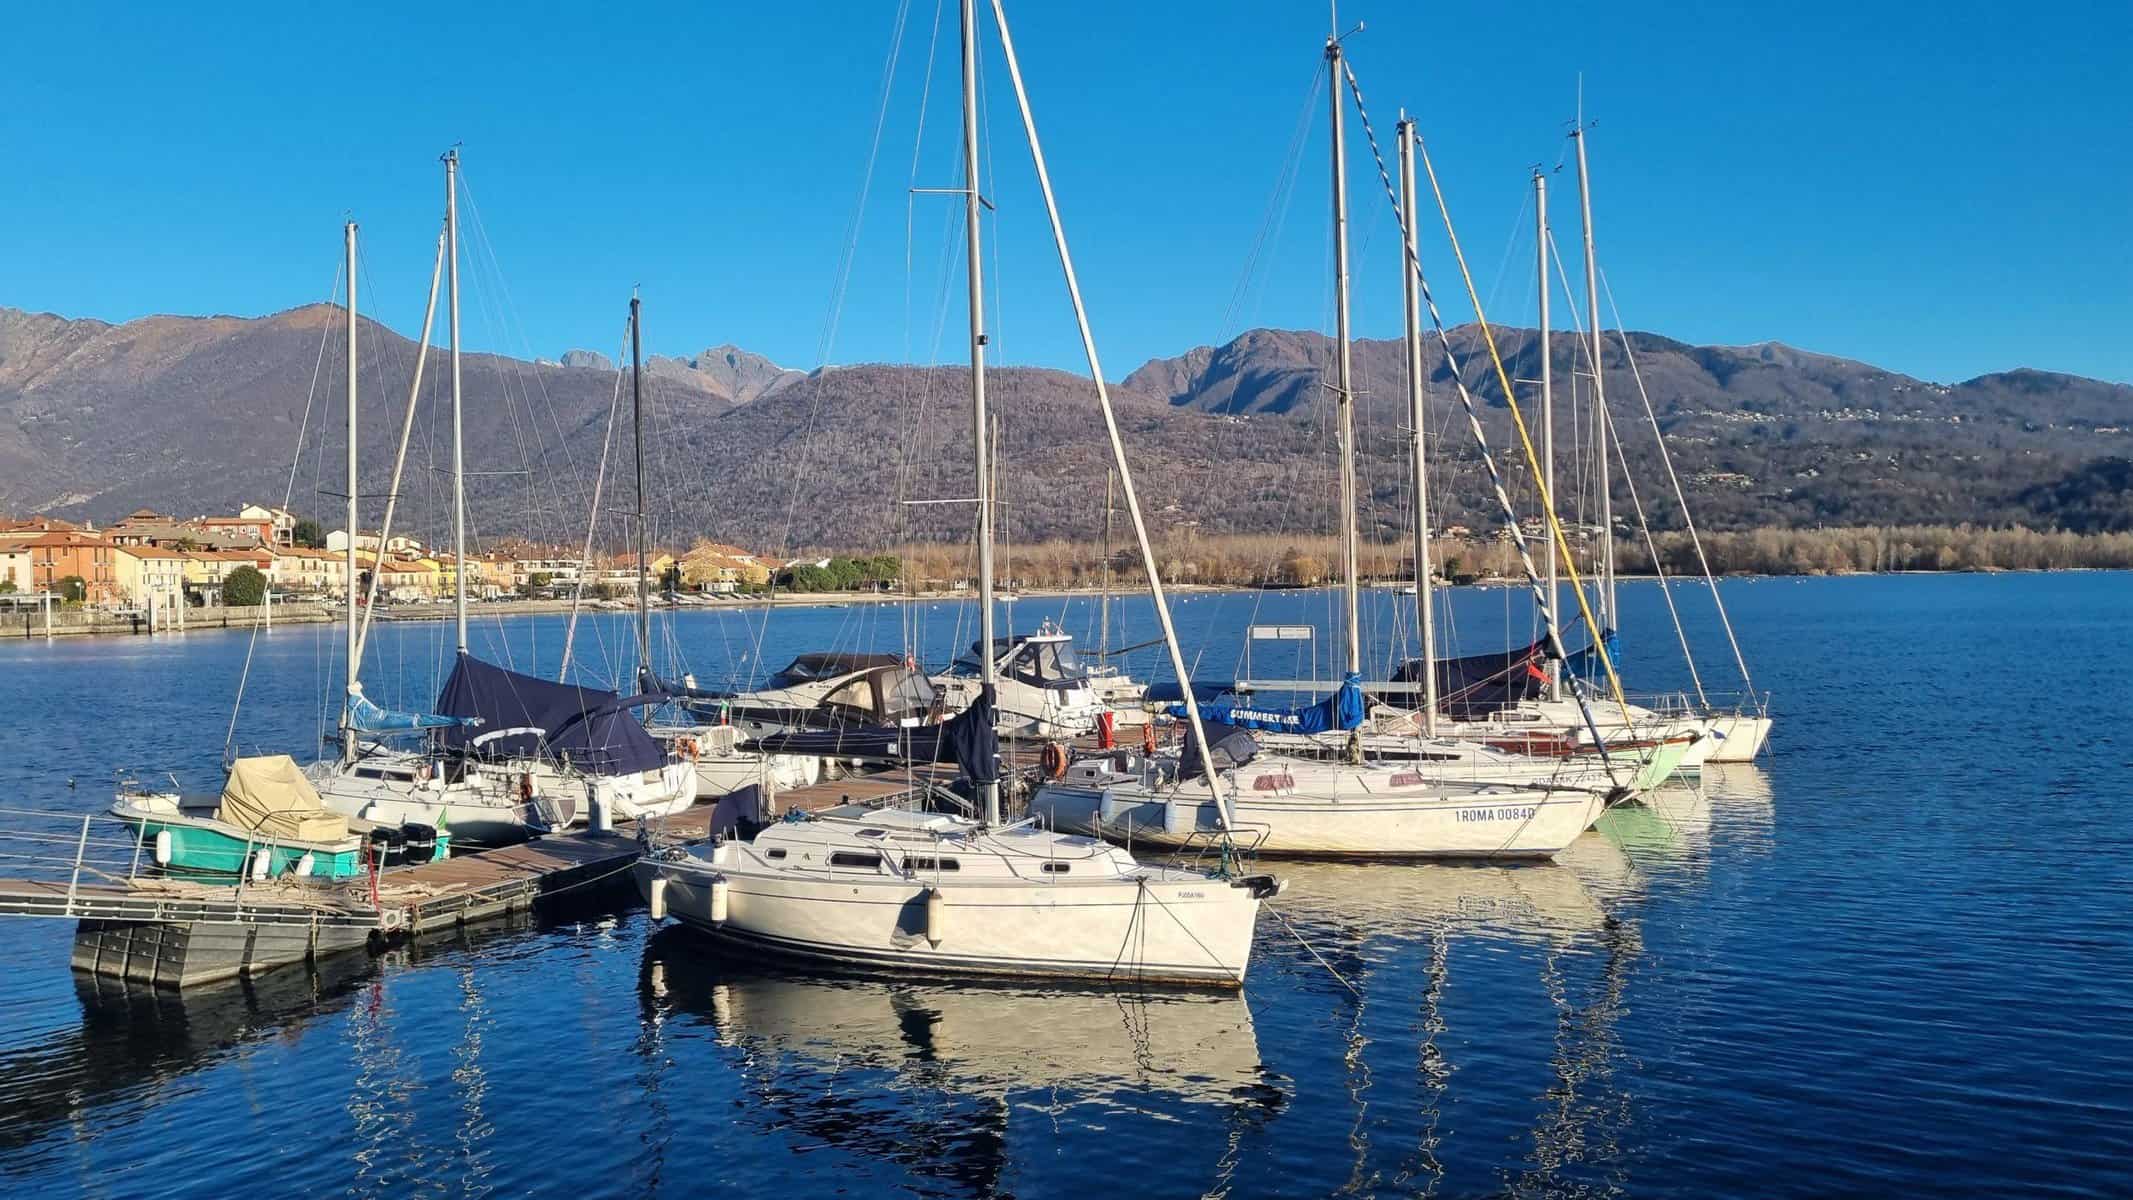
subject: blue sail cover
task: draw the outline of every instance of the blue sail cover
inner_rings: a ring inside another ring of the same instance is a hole
[[[1243,728],[1302,734],[1312,734],[1335,730],[1351,730],[1361,726],[1365,713],[1365,699],[1360,675],[1349,674],[1335,693],[1324,700],[1300,709],[1285,709],[1230,703],[1203,705],[1199,711],[1203,722]],[[1184,720],[1187,714],[1184,704],[1173,704],[1167,710],[1171,716]]]
[[[1547,643],[1541,639],[1521,648],[1448,659],[1439,659],[1434,662],[1439,709],[1454,720],[1479,720],[1518,703],[1544,695],[1547,682]],[[1420,682],[1423,660],[1413,659],[1405,661],[1392,675],[1392,682],[1409,683]],[[1419,696],[1408,698],[1407,703],[1420,707]]]
[[[656,770],[665,766],[667,754],[634,718],[631,709],[667,699],[656,692],[623,699],[612,692],[561,683],[513,672],[461,653],[435,707],[445,716],[476,719],[485,733],[462,726],[445,729],[440,736],[445,746],[485,757],[532,757],[544,754],[595,774],[619,774]]]
[[[359,733],[392,733],[456,727],[472,724],[472,720],[467,718],[383,709],[357,690],[349,697],[346,708],[347,727]]]

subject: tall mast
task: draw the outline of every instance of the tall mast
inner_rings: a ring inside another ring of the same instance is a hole
[[[1359,553],[1357,529],[1357,498],[1348,288],[1347,205],[1343,127],[1342,53],[1337,26],[1325,43],[1329,80],[1336,322],[1336,396],[1339,421],[1340,471],[1341,557],[1343,575],[1347,673],[1359,675],[1361,667],[1359,616]]]
[[[342,760],[346,762],[354,760],[357,736],[350,720],[349,706],[359,685],[357,536],[359,531],[358,476],[357,295],[357,224],[350,220],[344,224],[347,289],[347,367],[346,526],[348,533],[346,548],[347,619],[346,642],[346,682],[349,695],[342,712],[341,725]]]
[[[1582,222],[1582,236],[1594,389],[1593,400],[1597,465],[1595,477],[1601,530],[1598,586],[1601,634],[1611,634],[1617,625],[1610,473],[1611,432],[1604,394],[1603,347],[1597,291],[1597,278],[1586,147],[1581,122],[1571,135],[1576,147]]]
[[[640,690],[648,687],[652,669],[648,588],[648,528],[645,486],[641,381],[641,305],[639,297],[633,294],[630,304],[631,367],[636,496],[636,547]]]
[[[1414,505],[1413,547],[1419,643],[1423,668],[1425,733],[1433,737],[1438,733],[1438,704],[1430,548],[1430,524],[1425,444],[1426,410],[1423,386],[1423,364],[1418,287],[1418,263],[1414,162],[1414,122],[1403,114],[1396,127],[1401,177],[1400,214],[1403,236],[1404,322]]]
[[[997,694],[997,669],[995,659],[993,529],[988,418],[983,364],[987,339],[983,326],[983,284],[980,218],[982,201],[979,193],[976,22],[974,0],[961,0],[962,98],[964,168],[972,410],[972,433],[976,486],[976,534],[979,583],[979,636],[982,695],[991,703]],[[983,784],[983,815],[988,826],[1000,821],[998,782]]]
[[[454,592],[457,653],[466,654],[469,648],[466,584],[465,498],[461,365],[458,239],[456,207],[457,148],[443,155],[446,171],[446,207],[451,395],[451,437],[452,441]]]
[[[1536,252],[1539,283],[1538,324],[1542,489],[1547,503],[1552,505],[1556,496],[1552,380],[1552,349],[1550,337],[1550,252],[1545,175],[1536,167],[1533,176],[1536,212]],[[1547,595],[1550,612],[1555,611],[1559,598],[1559,565],[1557,545],[1551,535],[1545,549]],[[1561,664],[1551,659],[1548,665],[1548,699],[1559,701],[1561,688]]]

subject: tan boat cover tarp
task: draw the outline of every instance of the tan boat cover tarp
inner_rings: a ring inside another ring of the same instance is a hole
[[[325,808],[318,794],[293,759],[285,754],[237,759],[233,764],[217,812],[217,819],[270,838],[315,842],[332,842],[348,837],[347,817]]]

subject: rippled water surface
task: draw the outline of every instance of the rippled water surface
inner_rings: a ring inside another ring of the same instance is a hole
[[[1536,1195],[2129,1194],[2133,1178],[2133,960],[2125,921],[2133,896],[2131,580],[2122,575],[1870,578],[1727,583],[1743,648],[1780,721],[1773,755],[1614,813],[1553,866],[1281,865],[1292,886],[1277,904],[1304,942],[1265,918],[1242,996],[1162,996],[901,983],[806,974],[717,959],[685,931],[654,929],[642,909],[565,911],[371,958],[357,953],[234,986],[158,995],[76,983],[67,966],[70,926],[0,918],[0,1195],[13,1196],[810,1195]],[[337,652],[330,628],[147,639],[0,641],[0,807],[74,815],[100,808],[119,768],[213,783],[238,679],[250,663],[238,747],[301,753],[315,742]],[[908,635],[936,658],[969,637],[966,609],[929,606],[682,615],[661,637],[707,683],[777,665],[798,648],[900,648]],[[1206,674],[1235,671],[1247,622],[1324,620],[1326,594],[1191,596],[1180,615]],[[444,626],[385,626],[368,677],[374,697],[415,699],[434,689],[445,661]],[[1625,586],[1626,661],[1634,687],[1689,687],[1655,587]],[[1528,619],[1512,593],[1465,591],[1453,605],[1461,645],[1486,650]],[[476,648],[527,667],[559,659],[559,622],[482,622]],[[1709,686],[1738,686],[1704,594],[1680,597]],[[579,643],[595,675],[626,657],[624,619],[606,615]],[[1321,640],[1290,665],[1260,656],[1258,674],[1327,673],[1336,647]],[[1382,654],[1405,636],[1395,597],[1374,597],[1371,633]],[[1086,631],[1090,604],[1020,603],[1018,629],[1049,616]],[[1119,642],[1151,636],[1144,606],[1132,603]]]

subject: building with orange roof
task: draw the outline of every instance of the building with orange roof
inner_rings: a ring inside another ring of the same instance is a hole
[[[108,605],[119,599],[116,586],[115,547],[106,539],[93,533],[70,529],[44,532],[21,543],[31,556],[31,591],[61,591],[60,582],[71,577],[82,580],[84,601],[92,605]]]

